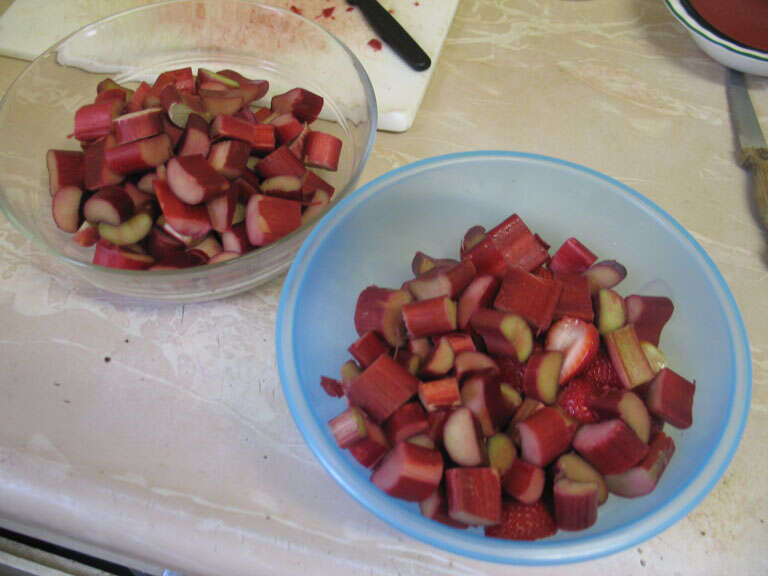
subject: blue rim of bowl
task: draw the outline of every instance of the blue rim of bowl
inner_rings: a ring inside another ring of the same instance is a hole
[[[302,246],[286,278],[279,305],[276,326],[277,363],[285,398],[297,426],[315,456],[334,479],[355,499],[378,518],[414,538],[439,549],[481,560],[516,565],[549,565],[579,562],[609,555],[638,544],[660,533],[692,511],[718,482],[730,463],[740,442],[746,423],[751,396],[752,370],[747,334],[736,302],[723,276],[705,251],[685,228],[656,204],[624,184],[599,172],[568,161],[532,153],[488,150],[444,155],[415,162],[382,175],[347,197],[319,222]],[[296,299],[303,288],[305,275],[314,257],[337,225],[352,215],[361,202],[378,193],[388,184],[414,172],[431,168],[443,163],[479,159],[533,161],[568,168],[608,183],[661,225],[670,228],[709,274],[723,314],[730,328],[730,349],[734,359],[732,375],[735,389],[727,410],[728,417],[713,452],[674,498],[652,512],[607,534],[598,534],[571,541],[548,540],[525,543],[495,539],[450,528],[395,506],[391,498],[376,488],[336,446],[329,433],[319,422],[312,407],[302,393],[300,381],[293,359],[295,355],[291,335],[294,328]]]
[[[117,276],[144,277],[150,271],[153,278],[191,276],[198,275],[203,271],[238,266],[249,260],[254,260],[264,254],[273,252],[307,230],[319,224],[318,220],[303,223],[300,227],[289,234],[266,246],[234,259],[214,264],[174,270],[135,271],[96,265],[73,258],[55,249],[32,233],[20,222],[14,216],[0,194],[0,212],[25,238],[49,254],[78,269],[96,269],[105,274]],[[355,54],[337,36],[314,21],[293,11],[261,3],[254,0],[233,0],[303,20],[328,35],[347,53],[359,77],[366,96],[367,107],[370,116],[371,130],[359,164],[353,172],[344,188],[336,192],[335,197],[344,198],[352,192],[364,168],[373,146],[378,129],[378,107],[373,86],[365,69]],[[118,19],[132,13],[146,11],[162,6],[177,4],[195,3],[200,0],[165,0],[124,10],[87,24],[58,41],[29,63],[7,89],[0,100],[0,110],[4,106],[8,95],[15,89],[17,84],[36,63],[57,50],[72,38],[110,21]]]
[[[692,18],[686,9],[679,2],[679,0],[664,0],[668,8],[673,14],[688,30],[705,39],[729,51],[745,57],[763,62],[768,62],[768,54],[760,51],[742,47],[723,38],[704,28]]]

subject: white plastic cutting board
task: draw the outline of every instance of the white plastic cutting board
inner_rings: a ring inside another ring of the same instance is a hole
[[[376,36],[358,9],[348,11],[348,4],[341,0],[266,0],[265,3],[287,8],[295,7],[305,16],[318,22],[345,42],[361,61],[372,81],[379,106],[379,129],[399,132],[407,130],[412,124],[427,87],[458,4],[459,0],[380,0],[431,57],[433,66],[425,72],[414,72],[385,45],[379,52],[367,44]],[[137,6],[151,3],[150,0],[15,0],[0,18],[0,55],[32,60],[56,42],[76,30],[96,20],[117,12]],[[324,16],[323,10],[334,8],[330,16]]]

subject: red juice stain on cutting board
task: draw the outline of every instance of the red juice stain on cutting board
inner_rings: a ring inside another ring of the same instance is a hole
[[[380,40],[373,38],[367,44],[375,51],[380,51],[382,47],[382,44]]]
[[[301,15],[302,13],[301,9],[297,8],[295,5],[291,5],[290,8],[291,11],[297,14]]]
[[[705,20],[715,29],[739,43],[763,51],[768,51],[768,0],[687,0],[699,14]]]
[[[322,10],[321,17],[328,18],[332,18],[335,10],[335,7],[330,7]]]

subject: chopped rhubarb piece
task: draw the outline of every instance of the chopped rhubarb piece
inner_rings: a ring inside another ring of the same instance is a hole
[[[423,337],[425,338],[408,339],[407,345],[410,352],[419,357],[423,362],[427,359],[431,353],[433,348],[432,342],[429,338]]]
[[[380,426],[370,420],[366,419],[367,436],[349,446],[348,450],[353,457],[362,465],[367,468],[372,468],[390,451],[390,446],[383,431]]]
[[[148,83],[142,81],[133,93],[129,98],[126,105],[126,112],[131,113],[143,109],[144,100],[152,88]]]
[[[211,145],[211,141],[208,132],[208,123],[200,116],[196,114],[190,114],[178,147],[178,156],[190,156],[201,155],[207,157],[210,151]]]
[[[485,527],[485,536],[490,537],[510,540],[529,541],[536,540],[554,535],[558,531],[551,513],[545,504],[540,501],[530,505],[512,501],[505,501],[502,505],[502,516],[500,525]]]
[[[636,334],[639,340],[647,341],[658,347],[662,330],[674,312],[674,304],[669,298],[649,296],[629,295],[626,299],[627,322],[634,324]]]
[[[402,318],[402,306],[412,301],[411,294],[404,290],[395,290],[373,286],[369,286],[361,292],[356,305],[355,316],[355,326],[358,334],[362,335],[369,331],[375,331],[386,340],[391,347],[399,347],[405,344],[405,329]]]
[[[433,450],[437,449],[437,447],[434,440],[429,436],[427,432],[417,434],[408,438],[407,441],[408,442]]]
[[[302,201],[302,184],[301,179],[295,176],[275,176],[261,181],[260,187],[263,194],[280,197],[291,200]]]
[[[419,381],[403,367],[387,355],[383,355],[378,358],[351,382],[347,394],[351,404],[360,406],[377,422],[383,422],[412,397],[417,392]]]
[[[250,198],[246,207],[246,226],[250,243],[255,246],[264,246],[277,240],[297,229],[301,224],[301,203],[275,197],[260,195],[255,195]]]
[[[471,351],[476,351],[476,347],[472,337],[468,334],[460,332],[453,332],[442,336],[441,339],[445,339],[447,341],[454,353],[456,355],[462,352]]]
[[[97,265],[114,268],[130,270],[146,270],[154,264],[154,258],[148,255],[142,254],[138,254],[112,244],[104,240],[99,240],[96,244],[93,259],[93,263]]]
[[[456,377],[461,382],[466,378],[475,375],[480,375],[484,374],[497,375],[499,372],[499,365],[489,356],[480,352],[462,352],[456,356],[454,363]]]
[[[357,363],[352,360],[349,360],[343,364],[340,370],[343,385],[348,388],[352,381],[358,377],[362,372],[361,368]]]
[[[49,175],[49,190],[51,197],[60,189],[66,186],[84,187],[84,161],[85,157],[84,153],[80,151],[58,150],[48,150],[46,157],[47,166]]]
[[[212,138],[229,138],[243,141],[249,144],[252,148],[254,153],[265,153],[272,152],[275,148],[275,137],[274,126],[263,124],[251,124],[243,120],[227,114],[219,114],[212,123],[210,129],[210,134]]]
[[[285,146],[281,146],[260,160],[256,166],[256,170],[262,178],[267,178],[284,175],[302,177],[307,170],[304,166]]]
[[[89,224],[88,222],[84,222],[74,235],[72,239],[74,243],[82,247],[92,247],[99,240],[98,227]]]
[[[526,395],[537,399],[546,404],[554,404],[559,388],[559,377],[564,358],[562,352],[553,350],[534,353],[527,362],[523,379],[523,389]]]
[[[332,198],[336,189],[311,170],[307,170],[303,173],[302,180],[302,199],[311,202],[318,190],[322,190],[328,194],[329,198]]]
[[[515,214],[508,218],[488,232],[488,236],[501,255],[508,269],[519,268],[525,271],[532,271],[546,261],[549,257],[546,247],[533,235],[523,221]]]
[[[664,353],[655,346],[649,342],[641,341],[641,347],[655,375],[664,368],[668,366],[668,362]]]
[[[89,142],[110,134],[113,128],[113,119],[121,113],[125,104],[119,100],[112,99],[94,104],[86,105],[78,109],[75,115],[75,120],[74,135],[77,140],[82,141]]]
[[[125,176],[111,170],[107,164],[105,156],[106,150],[115,146],[115,142],[114,137],[110,135],[103,140],[92,144],[84,150],[84,181],[85,187],[89,190],[94,190],[108,186],[118,184],[124,180]]]
[[[587,529],[597,521],[598,495],[598,485],[591,482],[579,482],[565,478],[560,478],[555,482],[553,491],[554,497],[555,523],[560,530],[575,531]]]
[[[533,351],[533,335],[526,321],[520,315],[482,308],[476,311],[470,319],[470,326],[482,337],[488,351],[493,354],[512,357],[519,362],[525,362]]]
[[[502,254],[495,245],[490,237],[486,237],[462,254],[462,261],[471,262],[475,267],[477,275],[491,275],[500,278],[504,276],[507,270],[507,264]]]
[[[229,229],[221,233],[222,243],[225,251],[234,252],[238,254],[244,254],[250,251],[252,248],[248,240],[245,222],[234,225]]]
[[[153,224],[152,216],[146,212],[140,212],[118,225],[113,225],[103,222],[98,225],[100,237],[113,244],[119,246],[133,245],[143,240],[149,233]]]
[[[327,376],[322,376],[320,379],[320,384],[327,395],[336,398],[341,398],[344,394],[344,387],[339,381],[334,378],[330,378]]]
[[[626,388],[630,388],[647,383],[653,378],[654,374],[643,352],[632,324],[627,324],[621,328],[604,335],[604,340],[613,365],[621,381]]]
[[[612,290],[608,289],[600,289],[595,297],[597,313],[596,323],[600,334],[606,334],[622,327],[626,322],[626,315],[624,299],[619,294]]]
[[[100,190],[90,197],[85,203],[83,207],[84,216],[90,223],[94,224],[104,222],[113,225],[118,225],[125,221],[133,215],[134,211],[134,206],[130,197],[125,193],[124,189],[116,186],[108,186]]]
[[[509,469],[502,477],[502,486],[505,492],[520,502],[526,504],[532,504],[536,502],[541,498],[544,488],[546,480],[546,476],[543,468],[530,463],[521,458],[517,458],[511,465]]]
[[[598,505],[604,504],[608,497],[608,489],[605,481],[600,473],[590,464],[574,452],[570,452],[559,457],[553,467],[555,480],[557,480],[564,477],[577,482],[588,482],[596,484],[598,488]]]
[[[312,131],[307,123],[303,124],[301,132],[288,144],[288,149],[297,159],[302,160],[304,157],[306,140]]]
[[[480,427],[469,408],[461,407],[452,411],[445,420],[442,430],[442,442],[447,453],[453,462],[461,466],[478,466],[486,463],[486,448]]]
[[[572,237],[566,240],[552,257],[548,266],[550,270],[557,273],[578,274],[586,271],[590,266],[596,262],[597,258],[594,254],[575,238]]]
[[[196,81],[196,86],[198,91],[202,85],[206,83],[218,84],[223,90],[240,87],[240,83],[237,77],[230,77],[230,74],[235,71],[227,71],[226,75],[215,72],[206,68],[200,67],[197,74]]]
[[[275,128],[276,139],[279,144],[288,144],[302,132],[304,125],[291,114],[282,114],[269,121]]]
[[[416,301],[406,304],[402,307],[402,314],[407,331],[412,338],[416,338],[447,333],[456,329],[456,303],[448,297],[438,297],[432,299]]]
[[[106,90],[98,93],[93,103],[99,103],[110,100],[115,99],[121,102],[125,103],[126,99],[126,95],[124,91],[119,89],[114,89],[110,90]]]
[[[648,494],[653,491],[672,457],[675,451],[674,441],[663,432],[659,432],[651,443],[646,457],[636,466],[622,473],[607,475],[605,481],[609,490],[615,494],[627,498],[634,498]]]
[[[485,239],[487,235],[484,226],[476,225],[469,228],[466,232],[461,242],[460,249],[460,253],[462,257],[468,251],[484,239]]]
[[[214,235],[210,234],[195,243],[192,249],[202,252],[209,259],[214,257],[223,251],[223,249],[220,243]]]
[[[416,251],[412,260],[411,269],[415,277],[426,273],[435,268],[437,260],[420,251]]]
[[[168,134],[162,133],[145,139],[134,141],[105,150],[105,159],[109,169],[122,174],[126,174],[146,171],[165,163],[172,155],[172,145]]]
[[[384,427],[389,442],[393,445],[428,430],[428,423],[427,416],[422,407],[418,402],[409,402],[397,409],[387,420]]]
[[[411,374],[415,376],[419,374],[419,370],[421,365],[421,359],[417,356],[413,354],[406,348],[402,348],[395,351],[394,359],[407,370]]]
[[[566,418],[562,412],[555,408],[547,406],[535,412],[523,421],[515,425],[520,436],[521,452],[521,457],[532,464],[543,467],[549,464],[568,449],[574,436],[575,428]]]
[[[444,487],[440,486],[437,490],[424,500],[420,502],[420,509],[422,514],[426,517],[455,528],[466,529],[468,525],[452,520],[448,514],[448,503],[444,491]]]
[[[430,353],[424,361],[420,368],[420,375],[429,378],[434,378],[443,376],[449,372],[454,366],[455,356],[453,349],[450,343],[447,339],[441,337]]]
[[[371,477],[371,482],[383,491],[391,496],[408,501],[420,501],[425,499],[438,488],[443,474],[443,459],[439,451],[432,450],[407,442],[399,442],[384,459]]]
[[[134,92],[134,91],[123,86],[116,82],[112,78],[108,78],[103,80],[97,84],[97,94],[112,90],[119,90],[123,92],[128,99]]]
[[[489,437],[495,434],[503,423],[506,415],[503,406],[499,384],[496,378],[486,375],[477,375],[466,379],[461,388],[462,403],[471,411],[480,425],[483,435]]]
[[[337,445],[341,448],[347,448],[354,443],[368,436],[368,432],[365,415],[361,410],[355,407],[349,407],[349,408],[329,421],[330,427]]]
[[[175,151],[183,135],[184,131],[180,128],[176,127],[167,117],[162,117],[163,128],[163,132],[168,135],[171,141],[172,147]]]
[[[488,438],[486,444],[490,468],[495,468],[502,477],[512,466],[517,457],[517,453],[514,442],[508,435],[500,432]]]
[[[612,289],[622,281],[627,276],[627,270],[623,265],[613,259],[606,261],[602,261],[592,265],[584,274],[589,280],[591,293],[594,294],[601,288]]]
[[[488,275],[476,276],[461,294],[458,304],[458,325],[461,330],[466,330],[469,324],[471,316],[479,309],[489,307],[496,295],[500,284],[498,278]]]
[[[153,226],[152,230],[150,231],[147,244],[149,253],[158,261],[164,260],[172,253],[185,250],[185,244],[169,234],[161,228],[157,226]]]
[[[324,213],[330,203],[331,198],[329,194],[322,190],[317,190],[306,208],[302,214],[302,224],[308,222],[317,218]]]
[[[500,371],[499,374],[499,378],[500,382],[508,384],[516,390],[521,392],[523,389],[523,382],[525,370],[525,363],[519,362],[516,359],[508,357],[498,357],[496,359]]]
[[[213,117],[224,115],[234,118],[234,115],[244,106],[244,99],[240,94],[233,91],[207,88],[200,90],[199,95],[205,111]],[[241,121],[246,124],[250,124],[245,121]]]
[[[179,200],[186,204],[195,205],[219,196],[229,188],[229,182],[223,176],[216,172],[206,158],[200,155],[174,157],[167,163],[167,181],[170,188]]]
[[[372,331],[364,334],[348,348],[350,353],[360,364],[364,369],[368,366],[381,355],[389,352],[389,347]]]
[[[583,425],[578,431],[573,439],[573,447],[602,474],[619,474],[628,470],[640,462],[648,452],[648,447],[621,419],[614,419],[603,422]]]
[[[564,353],[564,360],[560,375],[560,382],[561,386],[586,369],[599,349],[600,337],[596,328],[591,324],[575,318],[566,317],[559,320],[552,326],[547,334],[546,343],[546,350],[558,350]]]
[[[342,145],[342,141],[338,138],[332,135],[318,131],[311,131],[307,137],[304,146],[304,160],[306,165],[333,171],[337,171]]]
[[[639,396],[627,390],[609,390],[589,399],[589,407],[602,419],[620,418],[631,428],[644,443],[648,443],[650,438],[651,420],[645,404]]]
[[[235,140],[219,141],[212,145],[209,153],[207,157],[209,164],[220,174],[226,178],[232,180],[239,178],[245,169],[247,161],[251,151],[250,145],[246,142]]]
[[[442,378],[444,379],[427,382],[420,382],[418,388],[418,396],[423,406],[429,413],[440,409],[456,407],[460,405],[462,401],[458,381],[455,377]]]
[[[454,468],[446,471],[446,493],[448,501],[449,515],[452,519],[469,525],[477,525],[489,526],[501,523],[501,513],[502,505],[500,479],[497,471],[492,468]]]
[[[443,442],[443,436],[444,426],[451,412],[447,409],[432,411],[427,414],[429,427],[426,434],[434,441],[437,446],[442,446]]]
[[[553,319],[557,320],[563,317],[568,316],[580,319],[589,322],[593,322],[594,318],[594,314],[588,278],[582,275],[564,274],[557,274],[553,277],[563,283],[563,288],[559,299],[553,314]]]
[[[160,107],[168,112],[173,104],[182,102],[181,93],[172,85],[168,85],[162,89],[162,90],[159,94]]]
[[[296,88],[285,93],[271,97],[271,110],[276,113],[281,114],[290,113],[303,122],[311,123],[315,121],[320,113],[324,103],[322,97],[307,90],[300,88]]]
[[[651,413],[679,429],[689,428],[692,424],[692,409],[695,390],[695,382],[688,381],[669,368],[664,368],[654,377],[649,386],[646,398],[647,406]]]
[[[76,233],[80,227],[82,220],[81,202],[83,197],[83,193],[82,189],[76,186],[63,186],[55,194],[52,201],[52,213],[54,221],[58,228],[65,232],[72,233]]]
[[[152,108],[126,114],[115,118],[113,122],[116,140],[118,144],[123,144],[147,138],[163,132],[163,120],[164,116],[162,108]]]
[[[505,276],[494,302],[494,307],[500,310],[518,314],[524,318],[540,332],[548,328],[552,320],[555,308],[560,297],[563,287],[562,283],[557,280],[548,280],[537,277],[519,268],[511,268]]]
[[[237,204],[238,195],[237,191],[234,187],[230,187],[221,195],[211,199],[206,202],[206,208],[213,229],[220,233],[225,231],[233,225],[235,211]]]
[[[153,180],[155,193],[166,221],[175,230],[182,234],[197,238],[205,236],[212,228],[208,213],[204,205],[190,206],[180,201],[165,181],[159,180]]]
[[[458,297],[475,277],[474,265],[469,262],[460,262],[449,266],[437,266],[425,274],[406,283],[405,287],[419,300],[425,300],[443,296],[454,299]]]
[[[520,393],[508,383],[501,381],[500,382],[499,386],[502,399],[502,409],[504,413],[503,421],[508,422],[513,416],[522,403],[523,399]]]
[[[257,123],[269,123],[270,121],[278,116],[278,114],[275,114],[270,108],[266,107],[251,107],[254,117]]]

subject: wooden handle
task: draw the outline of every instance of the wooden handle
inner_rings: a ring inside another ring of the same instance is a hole
[[[758,213],[764,227],[768,230],[768,148],[747,148],[742,151],[740,159],[741,165],[749,169],[753,176],[754,182],[754,197]]]

